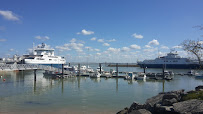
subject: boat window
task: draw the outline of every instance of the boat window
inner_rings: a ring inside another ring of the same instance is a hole
[[[42,58],[37,58],[37,60],[45,60]]]
[[[28,59],[34,59],[34,57],[28,57],[30,58],[25,58]]]
[[[51,60],[53,59],[48,59]]]

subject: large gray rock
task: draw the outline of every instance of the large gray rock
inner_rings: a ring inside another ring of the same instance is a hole
[[[162,101],[162,99],[164,95],[164,93],[162,93],[158,94],[158,95],[151,98],[147,99],[145,104],[147,105],[147,108],[153,108],[155,104],[161,103]]]
[[[185,101],[176,103],[173,104],[174,110],[176,112],[182,114],[190,113],[193,114],[203,114],[203,100],[191,99],[193,100],[189,100]]]
[[[180,101],[183,94],[184,94],[184,90],[180,90],[176,91],[166,92],[163,97],[163,100],[168,99],[173,99],[174,98],[178,101]]]
[[[157,114],[174,114],[174,111],[173,106],[163,106],[160,104],[156,104],[154,108],[156,110],[152,113]]]
[[[177,100],[181,99],[179,98],[180,96],[178,94],[174,93],[167,93],[163,96],[163,100],[167,99],[171,99],[175,98]]]
[[[145,109],[140,109],[138,110],[134,110],[128,114],[151,114],[151,112]]]
[[[129,112],[133,111],[134,110],[144,109],[145,107],[145,105],[140,104],[136,102],[133,102],[133,103],[130,107],[128,111]]]
[[[201,86],[198,86],[194,89],[197,91],[203,91],[203,85],[199,85]]]
[[[177,99],[173,98],[171,99],[163,99],[162,101],[162,105],[165,106],[172,106],[173,104],[178,102]]]

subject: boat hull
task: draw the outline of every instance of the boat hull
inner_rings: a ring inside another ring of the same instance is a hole
[[[164,68],[171,69],[198,69],[199,67],[199,65],[197,64],[168,64],[164,65],[166,67]],[[163,64],[138,64],[141,68],[145,68],[143,67],[148,68],[163,68]]]

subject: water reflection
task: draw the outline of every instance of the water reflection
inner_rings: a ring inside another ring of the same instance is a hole
[[[154,96],[160,92],[164,92],[173,90],[184,89],[189,90],[194,89],[195,86],[203,84],[201,80],[197,80],[193,77],[185,76],[175,76],[173,80],[169,81],[157,80],[148,80],[144,81],[140,80],[126,80],[115,78],[100,78],[78,77],[59,79],[52,79],[49,77],[43,77],[43,71],[38,70],[37,73],[37,79],[35,83],[33,71],[7,72],[0,72],[0,75],[4,75],[0,82],[0,112],[7,110],[11,111],[22,110],[28,110],[26,111],[35,110],[49,110],[53,109],[54,110],[63,108],[68,109],[74,109],[74,107],[80,110],[88,112],[87,110],[96,109],[100,111],[110,108],[109,110],[117,110],[130,105],[134,101],[142,103],[148,98]],[[2,80],[4,77],[6,80],[4,83]],[[47,104],[45,105],[41,104]]]

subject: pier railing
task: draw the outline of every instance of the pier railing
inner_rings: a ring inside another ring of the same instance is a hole
[[[0,71],[11,71],[26,70],[47,70],[57,72],[62,73],[62,69],[60,68],[58,68],[50,66],[42,65],[28,64],[0,64]],[[69,71],[63,70],[63,73],[68,74],[71,72]]]

